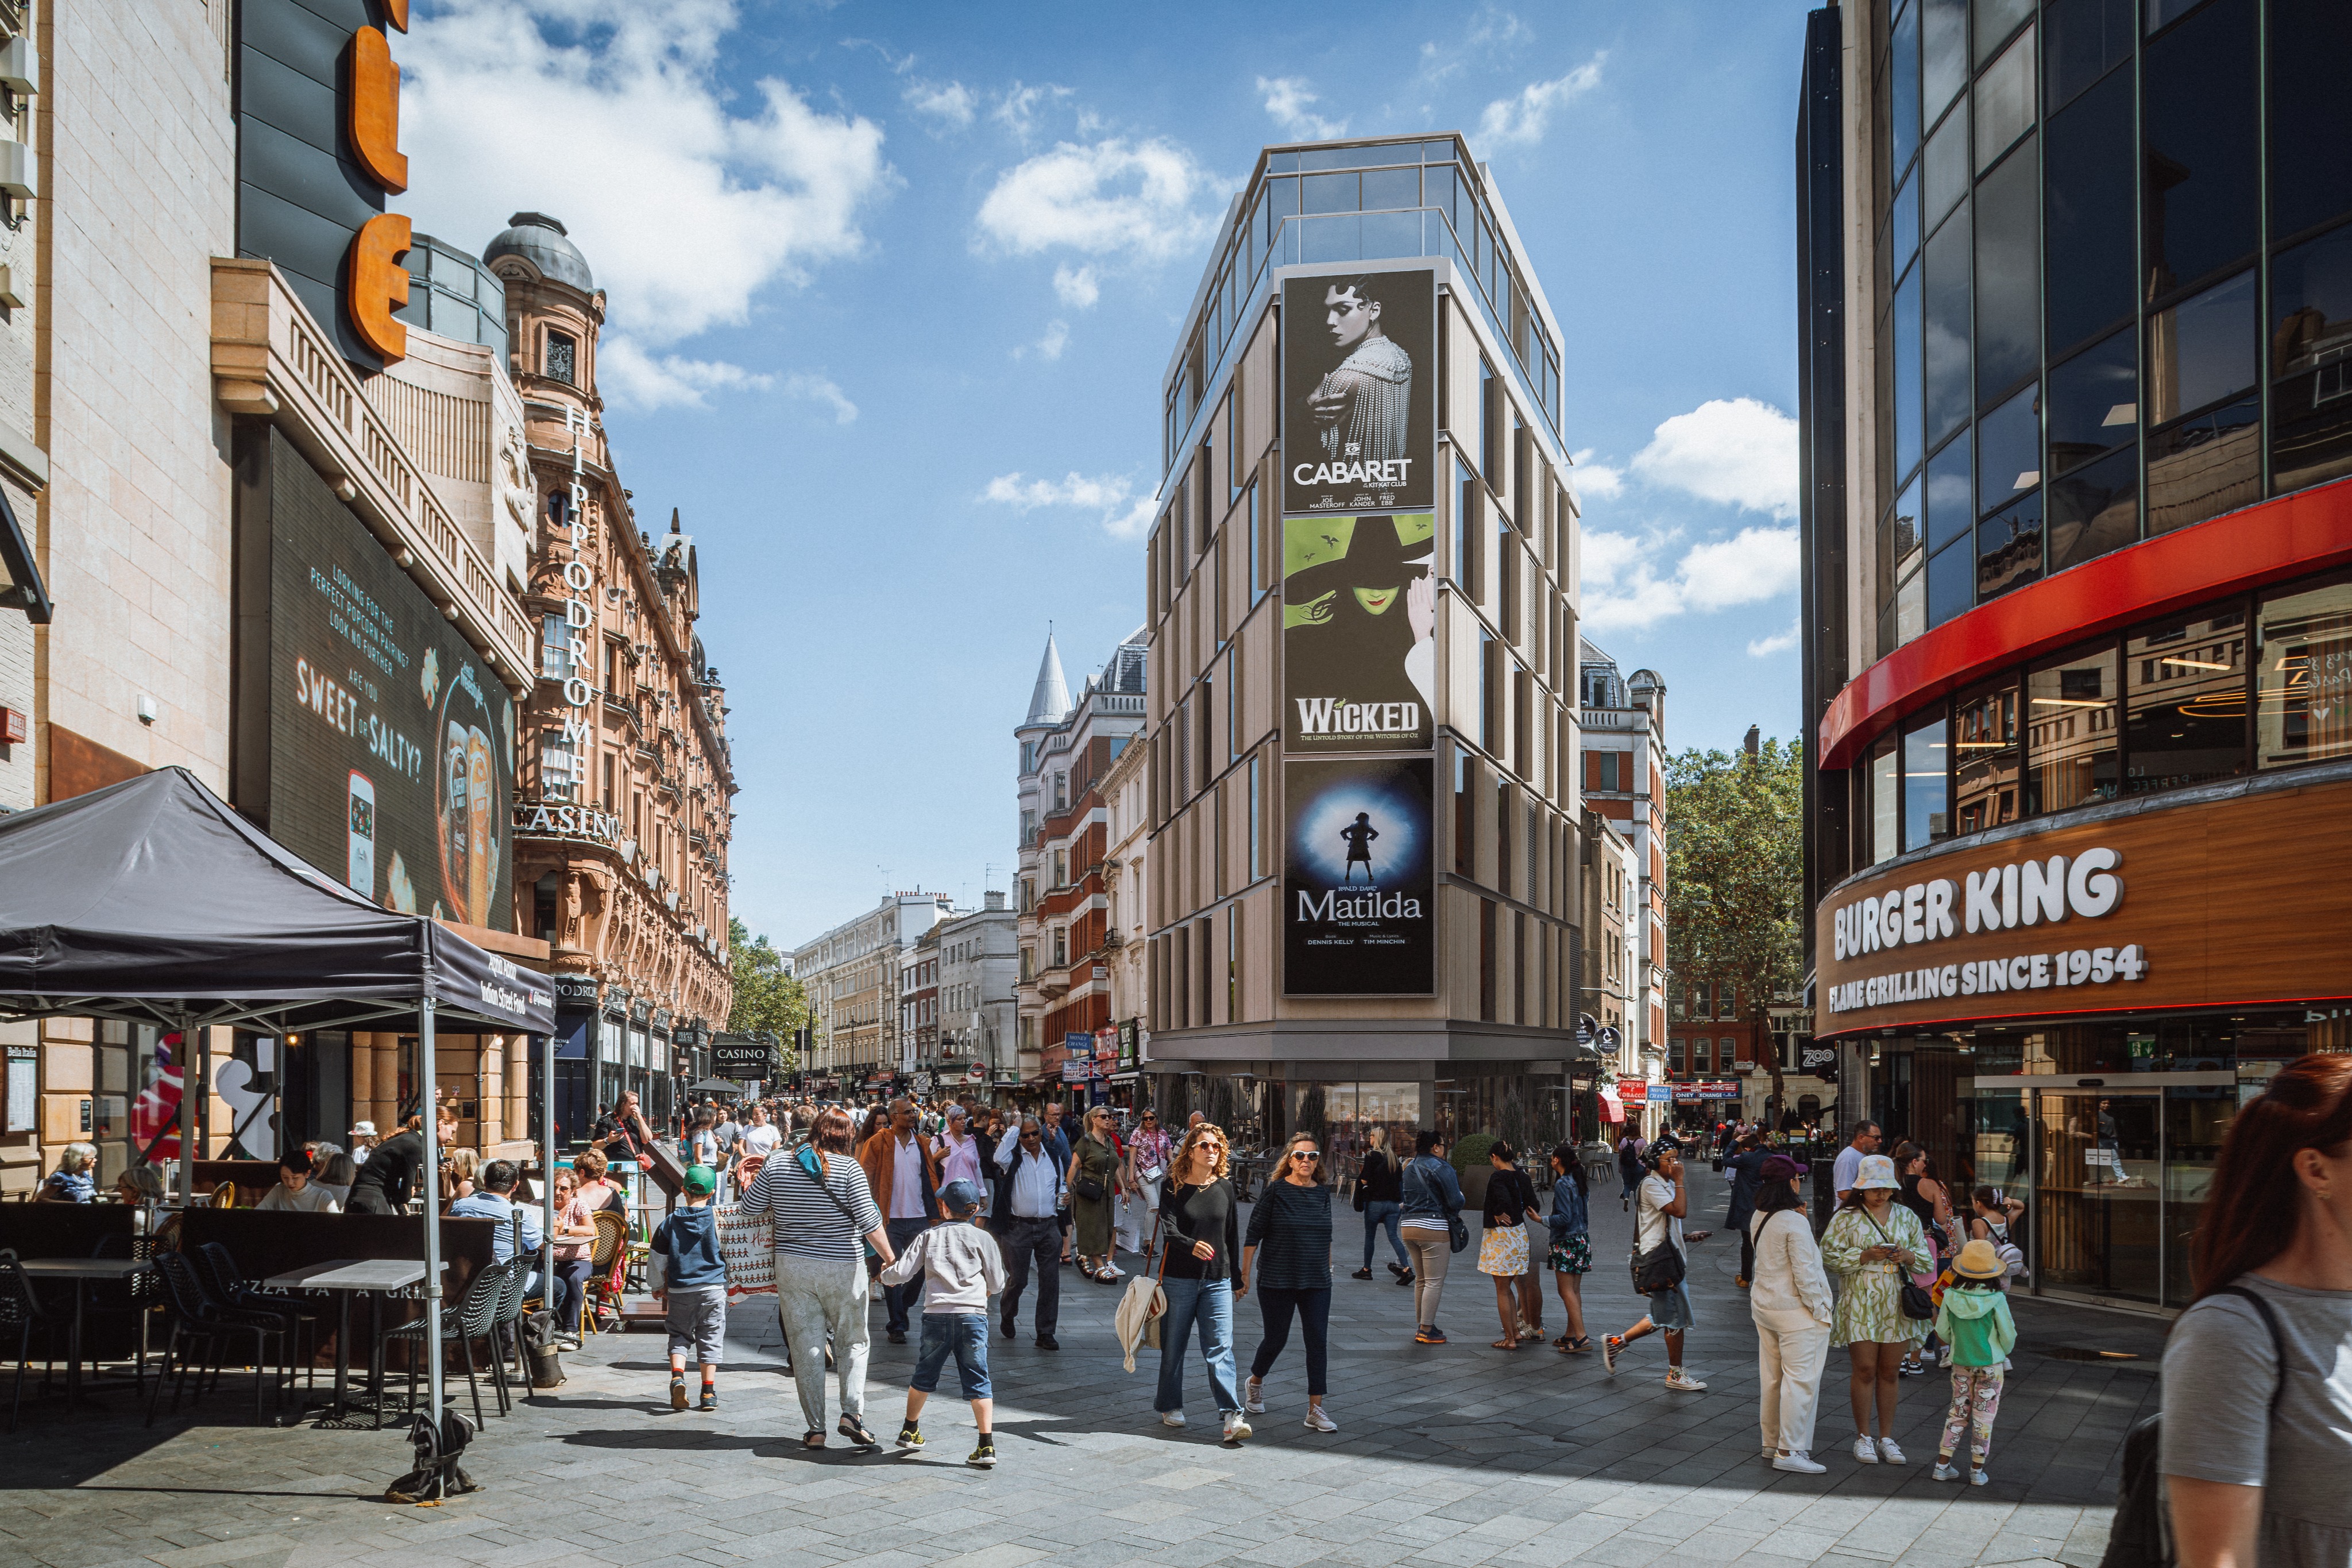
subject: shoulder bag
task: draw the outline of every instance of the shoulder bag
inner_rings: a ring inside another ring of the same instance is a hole
[[[1634,1250],[1630,1257],[1633,1286],[1637,1294],[1647,1295],[1681,1286],[1686,1276],[1686,1263],[1673,1239],[1671,1216],[1660,1215],[1664,1232],[1658,1245],[1644,1251],[1639,1249],[1640,1224],[1637,1213]],[[1637,1201],[1647,1201],[1645,1193]]]
[[[1370,1180],[1377,1167],[1374,1163],[1381,1157],[1379,1151],[1373,1150],[1367,1152],[1360,1163],[1355,1182],[1352,1206],[1356,1213],[1365,1212],[1368,1200],[1367,1195]]]
[[[832,1191],[818,1164],[822,1156],[806,1144],[797,1151],[797,1164],[814,1182],[817,1187],[835,1205],[856,1232],[856,1223],[855,1216],[839,1196]],[[859,1233],[866,1270],[869,1279],[878,1277],[884,1266],[878,1254],[870,1243]]]
[[[1107,1195],[1107,1189],[1102,1181],[1089,1174],[1085,1174],[1083,1142],[1080,1146],[1079,1160],[1080,1173],[1069,1184],[1072,1191],[1078,1196],[1091,1203],[1100,1203]]]
[[[1895,1265],[1901,1281],[1899,1295],[1899,1310],[1905,1318],[1916,1321],[1932,1320],[1936,1315],[1936,1305],[1928,1289],[1914,1282],[1898,1260]],[[1865,1211],[1857,1211],[1863,1213],[1881,1237],[1883,1244],[1893,1245],[1885,1229]]]

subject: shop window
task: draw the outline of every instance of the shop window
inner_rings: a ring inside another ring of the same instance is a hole
[[[1975,162],[1979,173],[1989,168],[2034,124],[2036,90],[2035,35],[2029,26],[1979,79],[1974,94]]]
[[[1974,552],[1965,541],[1948,547],[1930,558],[1927,570],[1926,612],[1927,626],[1941,625],[1973,606],[1977,563]]]
[[[2041,577],[2043,564],[2043,516],[2041,498],[2036,494],[2018,501],[1978,526],[1974,559],[1977,602],[1983,603]]]
[[[1916,169],[1897,189],[1891,205],[1887,240],[1889,268],[1898,277],[1907,268],[1917,249],[1920,237],[1920,175]]]
[[[1928,241],[1923,272],[1925,407],[1927,439],[1931,444],[1967,421],[1972,404],[1970,377],[1971,264],[1969,208],[1964,205]]]
[[[1899,853],[1899,773],[1894,735],[1889,734],[1875,743],[1870,761],[1870,791],[1873,827],[1871,858],[1874,864],[1884,862]]]
[[[1967,82],[1969,75],[1967,0],[1920,0],[1923,111],[1926,121],[1932,123]]]
[[[1978,505],[1987,512],[2003,507],[2021,493],[2038,488],[2041,480],[2041,422],[2038,387],[2028,385],[1982,418],[1978,428]]]
[[[2075,469],[2048,487],[2048,569],[2054,573],[2136,542],[2138,536],[2137,447],[2131,446],[2102,460]]]
[[[1950,835],[1948,804],[1948,722],[1940,706],[1931,715],[1906,725],[1902,741],[1904,849],[1916,849]]]
[[[2272,385],[2272,458],[2273,492],[2281,493],[2352,474],[2352,225],[2277,255],[2272,262],[2272,312],[2269,335]]]
[[[2147,45],[2142,58],[2143,213],[2146,225],[2143,297],[2153,300],[2216,271],[2254,249],[2260,192],[2254,0],[2214,0],[2193,16]]]
[[[2136,795],[2238,776],[2246,771],[2246,629],[2244,612],[2233,607],[2200,618],[2148,627],[2126,640],[2124,650],[2126,698],[2125,744],[2127,791]]]
[[[2273,237],[2285,237],[2352,210],[2352,96],[2345,92],[2344,62],[2352,58],[2352,9],[2338,0],[2272,0],[2268,8],[2270,159],[2269,195]]]
[[[2060,475],[2132,439],[2138,426],[2137,408],[2136,334],[2127,331],[2113,334],[2099,344],[2053,368],[2049,375],[2046,416],[2049,471]]]
[[[2127,71],[2118,72],[2052,119],[2045,132],[2044,204],[2048,253],[2048,341],[2054,354],[2132,315],[2135,308],[2134,79]]]
[[[2147,532],[2152,535],[2195,523],[2259,500],[2259,399],[2250,397],[2178,423],[2149,437],[2147,453]]]
[[[2036,152],[2031,137],[1979,184],[1975,200],[1975,262],[1977,298],[1975,374],[1978,403],[1982,405],[2035,371],[2040,360],[2041,204]]]
[[[2050,0],[2042,19],[2046,101],[2055,112],[2116,66],[2129,58],[2137,32],[2136,0]]]
[[[1892,393],[1895,473],[1906,477],[1917,467],[1924,453],[1921,274],[1916,267],[1898,285],[1894,298],[1892,324],[1894,384]]]
[[[2017,820],[2021,816],[2018,686],[2014,677],[2006,677],[1961,694],[1955,701],[1952,746],[1955,768],[1955,832],[1965,835]]]
[[[2352,572],[2339,574],[2263,597],[2257,631],[2258,708],[2258,761],[2265,768],[2352,756]]]
[[[1964,100],[1950,113],[1928,139],[1921,167],[1924,225],[1931,232],[1966,195],[1971,180],[1968,109]]]

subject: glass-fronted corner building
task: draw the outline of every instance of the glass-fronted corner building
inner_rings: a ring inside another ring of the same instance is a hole
[[[1810,16],[1798,117],[1805,711],[1819,741],[1807,805],[1810,994],[1817,1038],[1841,1044],[1842,1110],[1924,1142],[1948,1176],[2025,1195],[2037,1289],[2163,1309],[2189,1299],[2188,1247],[2230,1119],[2285,1060],[2352,1042],[2352,7],[2332,0],[1864,0]]]

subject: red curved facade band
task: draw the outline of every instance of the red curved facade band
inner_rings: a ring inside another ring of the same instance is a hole
[[[2352,559],[2352,479],[2338,482],[2294,493],[2136,544],[2037,582],[1932,628],[1874,664],[1838,694],[1823,717],[1820,737],[1822,767],[1848,767],[1892,721],[1919,703],[2011,666],[2136,621]]]

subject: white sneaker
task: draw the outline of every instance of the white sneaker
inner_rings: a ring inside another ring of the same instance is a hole
[[[1670,1390],[1694,1393],[1706,1391],[1708,1385],[1704,1382],[1692,1377],[1680,1368],[1671,1368],[1665,1380],[1665,1386]]]
[[[1262,1397],[1262,1384],[1252,1379],[1244,1385],[1244,1410],[1250,1415],[1264,1414],[1265,1409]]]
[[[1184,1427],[1187,1424],[1184,1413],[1180,1409],[1161,1413],[1160,1417],[1163,1426],[1179,1428]]]
[[[1336,1432],[1339,1428],[1320,1405],[1311,1405],[1303,1424],[1307,1429],[1324,1433]]]
[[[1243,1412],[1236,1411],[1225,1413],[1222,1438],[1227,1443],[1238,1444],[1253,1435],[1253,1429]]]
[[[1853,1457],[1858,1463],[1874,1465],[1880,1462],[1877,1448],[1874,1439],[1866,1436],[1857,1436],[1853,1447]]]
[[[1990,1481],[1989,1472],[1980,1467],[1970,1471],[1968,1478],[1970,1485],[1979,1487],[1988,1485]]]
[[[1893,1438],[1882,1437],[1876,1441],[1881,1462],[1899,1466],[1907,1464],[1907,1459],[1898,1444]]]
[[[1804,1474],[1825,1474],[1826,1467],[1815,1461],[1805,1451],[1792,1450],[1785,1455],[1775,1455],[1772,1467],[1779,1471]]]

